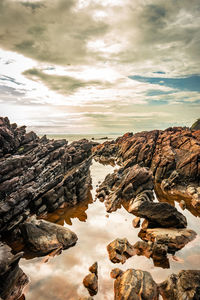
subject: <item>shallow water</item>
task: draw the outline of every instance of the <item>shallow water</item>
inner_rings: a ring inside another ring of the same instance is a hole
[[[140,239],[137,236],[140,229],[135,229],[132,225],[132,221],[134,216],[127,212],[123,207],[112,214],[107,214],[104,204],[97,200],[93,204],[90,196],[87,201],[75,208],[65,210],[60,208],[56,213],[49,215],[49,220],[59,223],[69,228],[77,234],[78,238],[77,244],[73,247],[62,252],[62,254],[49,260],[49,263],[44,263],[44,258],[35,258],[30,260],[22,259],[20,265],[25,273],[30,277],[31,282],[25,290],[26,300],[64,300],[78,300],[80,296],[87,296],[89,295],[82,283],[83,278],[89,273],[88,268],[97,260],[99,267],[99,292],[93,299],[100,300],[104,299],[110,300],[114,298],[113,289],[114,280],[110,278],[110,272],[113,268],[118,267],[124,270],[131,268],[146,270],[150,272],[156,282],[161,282],[171,273],[176,273],[180,270],[185,269],[200,269],[200,237],[199,218],[194,217],[188,210],[182,211],[177,203],[176,208],[185,215],[188,221],[188,228],[195,230],[198,234],[197,238],[188,244],[181,250],[175,253],[180,258],[180,262],[174,261],[170,256],[170,269],[163,269],[159,267],[154,267],[152,260],[142,256],[135,256],[128,259],[124,265],[111,263],[108,257],[106,246],[116,238],[127,238],[132,245]],[[91,172],[93,183],[93,189],[90,193],[94,200],[96,187],[99,181],[103,181],[107,174],[113,172],[113,167],[102,165],[94,161],[91,168]]]

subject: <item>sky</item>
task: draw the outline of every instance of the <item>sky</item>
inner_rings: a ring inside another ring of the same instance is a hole
[[[10,121],[22,125],[27,125],[28,129],[40,134],[121,134],[128,131],[135,132],[143,130],[162,129],[172,126],[190,126],[200,115],[200,0],[192,0],[74,0],[0,0],[0,115],[9,117]]]

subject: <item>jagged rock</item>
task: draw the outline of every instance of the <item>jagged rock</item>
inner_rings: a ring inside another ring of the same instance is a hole
[[[84,280],[83,278],[83,284],[87,289],[91,297],[97,294],[98,292],[98,263],[96,262],[91,266],[90,265],[89,270],[91,273],[85,276]]]
[[[167,251],[171,253],[173,253],[181,249],[188,243],[196,238],[196,232],[190,229],[185,229],[165,228],[155,228],[151,229],[141,230],[138,235],[143,240],[147,241],[158,242],[157,243],[166,245],[168,249]]]
[[[168,227],[183,228],[187,226],[187,221],[184,215],[177,211],[177,209],[171,205],[167,203],[151,203],[143,192],[130,203],[128,211],[139,217],[146,218],[149,222],[149,227]]]
[[[198,270],[181,270],[177,275],[175,274],[171,274],[168,278],[168,279],[163,282],[159,285],[159,291],[162,296],[164,300],[196,300],[200,299],[200,271]]]
[[[118,263],[121,262],[122,264],[130,257],[131,257],[136,254],[132,246],[125,237],[124,239],[116,239],[107,246],[107,250],[109,255],[109,259],[114,263]]]
[[[97,191],[97,198],[103,197],[105,200],[106,211],[110,212],[114,211],[121,206],[122,201],[124,200],[128,202],[142,192],[145,191],[151,201],[154,198],[152,190],[153,190],[153,179],[151,171],[145,168],[141,168],[138,164],[133,167],[127,168],[121,168],[113,173],[108,175]]]
[[[23,254],[23,252],[13,255],[9,246],[0,242],[0,295],[1,299],[6,300],[14,300],[18,299],[21,295],[24,287],[28,284],[28,278],[24,272],[20,269],[18,263]]]
[[[140,270],[128,269],[127,271],[123,272],[118,269],[116,270],[118,271],[112,270],[111,275],[112,279],[115,275],[114,290],[114,299],[117,300],[137,300],[141,299],[148,300],[158,300],[158,294],[157,285],[154,281],[150,273],[145,271]]]
[[[154,183],[155,189],[157,192],[157,186],[161,186],[162,191],[167,195],[179,196],[181,191],[181,198],[185,194],[192,204],[200,214],[200,198],[196,198],[191,194],[187,193],[187,187],[192,184],[199,185],[200,175],[199,161],[200,153],[200,131],[195,131],[188,128],[176,127],[170,128],[163,131],[161,130],[146,131],[134,134],[134,135],[125,134],[124,136],[118,138],[114,141],[104,143],[93,148],[93,152],[96,160],[102,160],[106,161],[107,158],[112,157],[114,158],[116,163],[121,164],[125,168],[131,167],[137,164],[141,166],[150,168],[154,176]]]
[[[34,216],[22,223],[20,226],[24,242],[27,248],[33,252],[37,253],[37,255],[44,255],[56,249],[66,249],[75,245],[78,239],[75,233],[69,229],[65,227],[42,220],[38,220]]]
[[[0,233],[11,230],[23,222],[26,218],[32,214],[40,215],[54,210],[64,203],[70,206],[73,206],[87,197],[91,184],[89,168],[91,164],[91,152],[92,144],[84,139],[77,142],[73,142],[69,146],[66,140],[50,140],[45,137],[40,138],[33,132],[26,133],[24,126],[18,128],[16,124],[11,124],[7,118],[0,118]]]
[[[148,258],[152,258],[155,266],[159,266],[163,268],[169,268],[169,261],[167,257],[167,253],[168,247],[164,244],[159,244],[155,242],[138,241],[133,245],[130,244],[126,238],[122,239],[116,239],[107,246],[108,254],[109,254],[109,258],[113,263],[117,263],[121,262],[123,264],[129,258],[135,255],[141,256],[142,255],[147,257]]]

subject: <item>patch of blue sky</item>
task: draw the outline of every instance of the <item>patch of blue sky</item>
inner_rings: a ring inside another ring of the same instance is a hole
[[[140,82],[144,82],[152,84],[157,84],[162,86],[166,86],[171,88],[176,89],[187,91],[191,91],[200,92],[200,75],[194,75],[187,77],[178,78],[174,78],[154,77],[147,77],[135,75],[136,76],[129,76],[130,79],[136,80]]]

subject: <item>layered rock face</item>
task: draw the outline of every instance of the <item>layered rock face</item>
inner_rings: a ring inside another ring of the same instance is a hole
[[[67,140],[50,140],[45,137],[40,138],[33,132],[26,133],[25,126],[19,127],[15,124],[11,124],[7,118],[0,118],[0,232],[11,230],[26,219],[29,215],[34,214],[40,215],[54,210],[64,203],[71,206],[86,198],[91,185],[91,181],[89,169],[91,162],[91,152],[92,144],[85,139],[68,145]]]
[[[111,157],[125,168],[131,167],[137,164],[142,167],[148,167],[152,172],[154,178],[155,192],[159,186],[159,196],[172,197],[181,196],[181,199],[189,200],[196,209],[200,211],[200,191],[198,187],[200,179],[200,165],[199,161],[200,157],[200,130],[194,131],[187,128],[175,127],[173,128],[169,128],[163,131],[157,130],[146,132],[142,132],[134,134],[127,134],[113,141],[96,146],[93,150],[96,160],[105,161]]]

